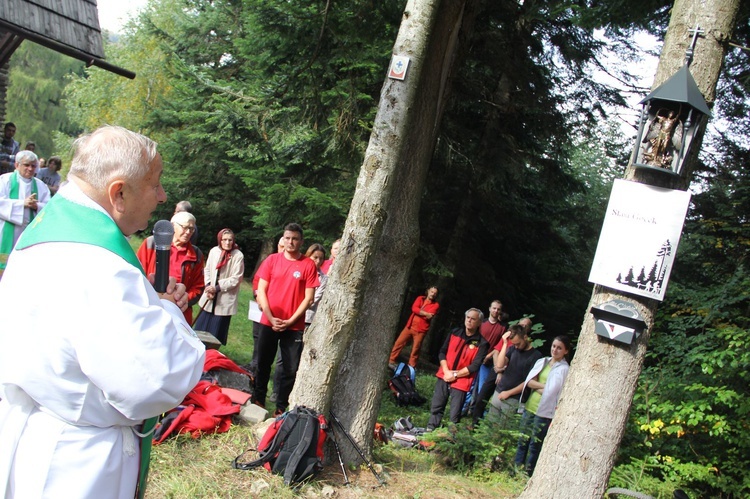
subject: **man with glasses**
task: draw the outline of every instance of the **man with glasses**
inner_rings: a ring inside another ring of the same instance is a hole
[[[175,278],[178,283],[184,284],[187,289],[188,301],[188,308],[183,312],[187,323],[192,324],[193,315],[192,306],[198,302],[205,286],[203,271],[203,255],[200,249],[191,243],[191,236],[195,233],[196,221],[195,217],[189,212],[179,212],[174,214],[171,220],[174,230],[173,240],[170,249],[169,276]],[[156,254],[153,236],[149,236],[142,244],[138,251],[137,256],[148,276],[156,272]]]
[[[186,200],[180,200],[175,206],[174,214],[181,212],[187,212],[192,214],[193,210],[192,204]],[[198,236],[198,228],[196,224],[195,229],[192,235],[190,241],[194,246],[197,246]]]
[[[0,271],[4,270],[9,255],[23,231],[50,199],[50,191],[44,183],[33,176],[38,162],[37,156],[32,151],[22,151],[15,155],[15,171],[0,176]]]

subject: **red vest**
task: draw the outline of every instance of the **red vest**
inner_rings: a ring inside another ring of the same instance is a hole
[[[472,363],[480,351],[483,343],[486,344],[486,340],[481,335],[478,331],[470,337],[465,336],[464,329],[456,329],[451,334],[446,355],[446,361],[450,371],[458,371],[465,367],[469,367]],[[451,384],[450,387],[466,392],[469,390],[477,372],[473,372],[469,376],[460,378]],[[442,365],[435,376],[442,379],[444,375]],[[484,347],[484,355],[486,355],[487,347]]]

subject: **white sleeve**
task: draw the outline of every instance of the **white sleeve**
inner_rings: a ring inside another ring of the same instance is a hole
[[[80,333],[74,336],[74,348],[82,371],[104,394],[107,401],[127,418],[138,420],[157,415],[178,405],[198,381],[203,369],[205,348],[187,323],[178,307],[165,300],[161,300],[143,275],[136,269],[128,265],[116,274],[114,283],[111,274],[99,278],[100,272],[92,272],[86,276],[92,281],[81,298],[87,309]]]
[[[10,189],[9,181],[10,175],[0,176],[0,219],[19,225],[23,223],[24,209],[24,200],[9,199]]]
[[[47,185],[42,181],[36,178],[33,178],[32,181],[36,182],[38,194],[37,199],[37,212],[41,210],[49,201],[51,196],[50,191]]]

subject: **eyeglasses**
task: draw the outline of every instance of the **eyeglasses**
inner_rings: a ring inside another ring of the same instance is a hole
[[[195,226],[186,226],[179,223],[175,222],[176,225],[180,226],[183,231],[186,232],[192,233],[195,232],[196,228]]]

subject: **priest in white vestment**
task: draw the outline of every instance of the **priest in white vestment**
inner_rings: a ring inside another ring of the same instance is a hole
[[[141,441],[153,437],[141,434],[143,421],[177,406],[200,378],[205,349],[181,314],[188,301],[184,286],[171,282],[165,293],[157,293],[139,266],[125,237],[146,228],[152,211],[167,199],[160,182],[162,163],[154,141],[122,128],[107,126],[77,140],[68,183],[26,229],[9,259],[0,287],[0,398],[0,484],[5,498],[133,498],[138,480]],[[60,262],[52,280],[45,262]],[[54,300],[39,300],[40,293]]]
[[[50,199],[50,192],[46,184],[33,176],[38,163],[38,157],[31,151],[25,150],[18,153],[15,157],[15,168],[13,172],[0,175],[0,269],[4,268],[7,257],[25,228]]]

